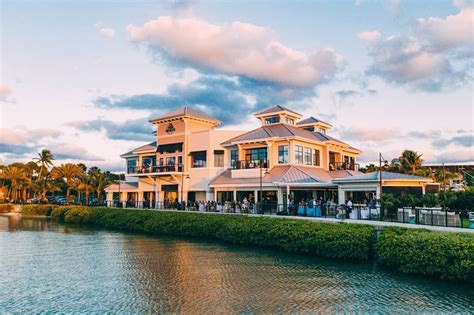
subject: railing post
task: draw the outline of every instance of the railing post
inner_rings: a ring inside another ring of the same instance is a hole
[[[446,208],[445,211],[445,226],[448,227],[448,212]]]
[[[431,225],[433,226],[434,225],[433,222],[433,209],[431,209]]]

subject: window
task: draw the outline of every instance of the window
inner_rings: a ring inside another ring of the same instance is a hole
[[[294,124],[294,119],[286,117],[285,120],[287,124],[295,125]]]
[[[289,162],[289,147],[288,145],[278,146],[278,163],[281,164],[285,164]]]
[[[314,159],[313,161],[315,166],[320,166],[320,151],[316,149],[314,151]]]
[[[159,160],[159,165],[162,166],[164,165],[164,160],[165,159],[161,158]]]
[[[319,132],[323,134],[327,133],[326,132],[325,129],[321,128],[319,128]]]
[[[239,160],[239,151],[236,149],[234,149],[230,151],[230,164],[232,168],[235,168],[238,160]]]
[[[296,145],[295,152],[295,160],[297,164],[303,164],[303,147],[301,146]]]
[[[127,173],[129,174],[136,173],[136,169],[137,161],[136,159],[129,159],[131,160],[127,160]]]
[[[278,123],[280,122],[280,118],[279,116],[275,116],[273,117],[269,117],[265,119],[265,124],[273,124]]]
[[[172,157],[167,157],[166,162],[167,165],[170,166],[175,165],[176,159],[174,156]]]
[[[207,161],[207,156],[206,151],[196,151],[198,152],[193,152],[191,153],[192,157],[192,167],[195,168],[201,168],[206,167]]]
[[[183,170],[183,161],[182,156],[178,156],[178,171],[182,172]]]
[[[307,126],[309,127],[305,127],[302,129],[312,132],[314,132],[315,128],[314,130],[314,126]]]
[[[312,165],[312,149],[310,148],[305,147],[304,150],[304,164],[308,165]]]
[[[267,148],[265,147],[261,148],[255,148],[246,150],[246,160],[249,161],[266,161],[267,159]]]
[[[142,166],[144,167],[155,166],[156,164],[156,158],[154,157],[143,157],[142,160]]]
[[[222,150],[214,150],[214,166],[217,167],[224,167],[224,151]]]

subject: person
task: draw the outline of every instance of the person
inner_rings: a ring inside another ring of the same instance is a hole
[[[351,198],[349,198],[346,204],[346,218],[349,218],[349,215],[352,211],[353,204]]]

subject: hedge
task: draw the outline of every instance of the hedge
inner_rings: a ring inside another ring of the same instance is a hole
[[[290,252],[313,254],[322,257],[334,258],[352,260],[350,259],[368,260],[372,253],[374,235],[372,227],[362,225],[340,224],[333,224],[296,220],[256,217],[219,215],[191,213],[123,210],[106,208],[93,208],[77,206],[65,206],[54,209],[52,213],[53,220],[71,223],[93,224],[109,228],[131,231],[138,231],[155,234],[205,238],[224,241],[236,244],[262,246],[275,248]]]
[[[458,279],[474,282],[474,237],[472,234],[452,233],[447,233],[418,229],[393,228],[385,228],[377,243],[376,250],[376,258],[380,264],[400,272],[412,274],[417,274],[435,276],[446,279]]]
[[[14,208],[13,204],[0,204],[0,213],[5,213],[12,212]]]
[[[346,260],[369,260],[374,257],[376,262],[397,272],[434,276],[442,278],[474,282],[474,234],[444,233],[420,229],[388,228],[383,230],[377,242],[373,227],[359,224],[339,224],[277,218],[194,213],[186,212],[171,212],[143,210],[132,210],[75,206],[61,206],[52,210],[52,219],[60,222],[82,224],[90,224],[113,229],[151,233],[155,235],[167,235],[206,238],[238,244],[270,247],[290,252],[311,254],[316,256]]]
[[[41,204],[33,204],[29,205],[24,205],[22,209],[22,214],[25,215],[50,216],[53,210],[54,209],[58,207],[57,205]]]

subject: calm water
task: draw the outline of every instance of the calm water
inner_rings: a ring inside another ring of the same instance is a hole
[[[212,313],[339,312],[367,312],[390,313],[426,312],[474,312],[474,291],[470,286],[390,274],[362,264],[329,262],[267,250],[225,245],[217,243],[129,234],[98,230],[68,227],[43,220],[0,216],[0,313],[7,312],[25,313],[50,311],[85,312],[104,312],[109,311],[126,313],[165,312],[196,314]]]

